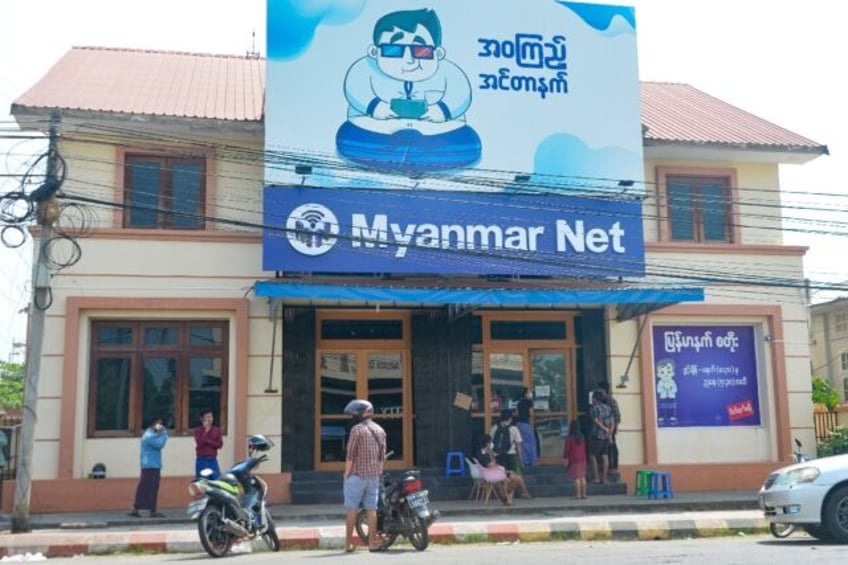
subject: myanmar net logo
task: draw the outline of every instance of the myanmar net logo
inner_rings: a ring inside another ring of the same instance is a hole
[[[293,210],[286,221],[287,237],[290,244],[294,250],[303,255],[312,256],[320,256],[330,251],[336,243],[339,232],[339,223],[334,213],[321,204],[310,203],[299,206]]]

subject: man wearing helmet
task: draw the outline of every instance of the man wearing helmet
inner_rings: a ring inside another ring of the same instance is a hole
[[[373,406],[368,400],[352,400],[343,411],[351,415],[354,423],[348,440],[344,476],[344,496],[346,512],[346,552],[354,551],[353,534],[357,514],[360,507],[366,509],[368,518],[369,546],[370,551],[381,551],[381,545],[376,538],[378,493],[386,450],[386,434],[382,427],[372,421]]]

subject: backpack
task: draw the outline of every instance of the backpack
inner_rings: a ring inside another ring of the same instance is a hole
[[[495,454],[506,454],[509,450],[511,446],[511,436],[509,427],[503,427],[499,423],[493,439],[493,450]]]

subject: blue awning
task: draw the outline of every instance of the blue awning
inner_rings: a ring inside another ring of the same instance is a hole
[[[584,305],[625,304],[672,304],[682,302],[704,302],[704,292],[703,288],[643,288],[581,289],[529,289],[473,288],[366,286],[335,284],[313,284],[297,282],[269,281],[257,281],[254,286],[255,296],[275,298],[297,302],[343,302],[361,304],[426,305],[462,305],[482,307],[538,307],[579,304]]]

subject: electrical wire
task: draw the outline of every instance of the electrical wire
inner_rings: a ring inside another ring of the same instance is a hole
[[[691,268],[683,270],[671,265],[664,269],[661,265],[656,265],[651,274],[676,279],[700,280],[723,284],[757,284],[780,287],[831,290],[835,286],[830,284],[802,283],[782,277],[764,277],[761,272],[754,277],[748,277],[737,274],[733,277],[709,277]],[[259,150],[231,145],[201,144],[205,151],[211,147],[215,152],[216,160],[243,165],[254,165],[263,162],[279,163],[280,168],[291,167],[293,157],[300,157],[303,162],[304,152],[274,154],[266,150]],[[582,194],[588,189],[604,188],[604,183],[613,179],[591,179],[574,177],[569,185],[559,178],[555,184],[527,187],[519,186],[517,190],[523,193],[549,195],[555,188],[557,193],[565,189],[569,189],[576,193]],[[261,200],[257,199],[250,200],[231,197],[226,199],[221,199],[217,204],[218,209],[231,211],[239,214],[256,216],[260,215]],[[503,188],[489,176],[473,174],[446,176],[437,180],[441,182],[457,182],[466,186],[489,188]],[[60,241],[71,244],[67,259],[61,261],[51,259],[50,265],[55,268],[64,268],[77,262],[81,255],[81,249],[73,236],[60,232],[56,236],[57,242],[51,245],[58,247]],[[220,217],[206,217],[201,215],[196,219],[252,230],[267,230],[273,228],[260,222],[242,221]],[[127,130],[123,128],[108,128],[96,127],[91,129],[109,131],[117,135],[127,135],[129,139],[143,138],[159,143],[176,141],[174,137],[140,133],[137,130]],[[310,156],[311,162],[330,166],[340,171],[359,173],[361,169],[331,158],[326,155],[318,155],[313,152]],[[438,193],[431,190],[428,192],[448,205],[463,205],[460,193]],[[835,228],[848,227],[847,222],[829,222],[825,227],[832,228],[828,230],[797,229],[806,233],[825,233],[829,235],[846,235],[832,230]],[[32,204],[30,199],[26,212],[16,215],[4,214],[3,219],[7,224],[11,221],[17,224],[32,217]],[[28,201],[19,191],[3,196],[3,205],[19,200]],[[508,215],[501,213],[495,216],[501,220],[519,218],[523,215],[521,210],[513,208]],[[79,227],[85,227],[88,232],[94,224],[95,214],[91,212]],[[611,277],[628,275],[628,270],[617,273],[611,265],[604,274]],[[89,204],[108,206],[116,204],[105,199],[93,199]],[[765,226],[758,224],[755,229],[789,231],[785,227],[773,226]],[[780,215],[774,216],[767,215],[755,216],[745,215],[762,219],[788,219]],[[530,261],[536,260],[541,264],[550,264],[550,258],[542,256],[534,259],[524,259]],[[407,185],[409,179],[399,178],[393,181],[397,186]],[[659,216],[639,215],[642,220],[659,219]],[[514,171],[484,171],[484,173],[510,174]],[[179,214],[169,210],[155,209],[157,213]],[[610,199],[623,198],[620,190],[617,194],[607,196]],[[64,182],[66,166],[62,160],[61,175]],[[99,160],[100,164],[107,164],[114,167],[115,162]],[[221,206],[227,202],[234,204],[242,204],[241,208],[234,206]],[[85,159],[75,158],[75,162],[86,163]],[[102,185],[106,189],[113,192],[113,186]],[[29,171],[23,179],[30,179],[32,175]],[[313,172],[312,176],[321,176],[321,171]],[[632,195],[623,195],[624,199],[632,200]],[[800,218],[796,220],[802,223],[806,219]],[[578,211],[589,212],[585,207]],[[89,181],[88,187],[95,188]],[[177,136],[176,140],[186,140]],[[760,192],[765,189],[752,189]],[[225,175],[216,175],[223,179]],[[821,211],[819,207],[811,209]],[[421,193],[428,193],[425,188]],[[599,208],[595,213],[602,213]],[[110,144],[117,143],[111,139]],[[195,140],[194,147],[199,146]],[[101,139],[96,143],[104,143]],[[78,183],[86,182],[81,179]],[[256,179],[257,184],[262,180]],[[577,261],[576,266],[581,267]]]

